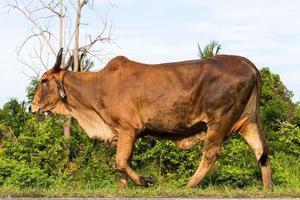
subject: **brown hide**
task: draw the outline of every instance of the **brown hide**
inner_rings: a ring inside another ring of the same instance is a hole
[[[49,88],[53,79],[57,85],[62,85],[66,96],[64,101],[57,97],[52,101],[43,102],[45,88],[40,85],[32,104],[32,111],[51,111],[56,113],[72,115],[79,123],[91,138],[96,138],[110,142],[117,146],[117,167],[123,173],[119,183],[121,187],[126,185],[128,175],[136,184],[146,186],[151,183],[151,179],[140,176],[129,167],[135,141],[139,137],[148,135],[158,138],[170,139],[176,143],[179,148],[187,149],[200,141],[204,142],[203,156],[198,169],[187,185],[195,186],[204,176],[215,161],[220,149],[223,140],[233,132],[239,131],[246,141],[255,152],[257,158],[262,168],[264,186],[271,186],[271,170],[267,155],[267,146],[259,124],[259,104],[261,89],[261,78],[258,71],[250,61],[242,57],[225,55],[219,55],[208,59],[150,65],[132,61],[122,56],[112,59],[105,68],[97,72],[70,72],[62,70],[56,73],[46,72],[42,78],[49,79]],[[58,96],[52,91],[55,86],[53,81],[51,92],[47,95]]]

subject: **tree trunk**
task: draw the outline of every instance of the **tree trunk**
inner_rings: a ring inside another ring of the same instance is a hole
[[[63,118],[65,118],[63,124],[62,123],[64,131],[64,135],[65,139],[70,139],[71,135],[71,117],[69,116],[65,117]]]
[[[74,71],[80,71],[79,60],[78,62],[79,52],[79,34],[80,26],[81,10],[81,6],[82,8],[81,1],[79,0],[77,0],[77,6],[76,15],[75,30],[75,34],[74,49],[73,53],[74,57]]]
[[[63,47],[64,39],[63,35],[64,31],[64,15],[63,11],[64,5],[64,0],[60,0],[60,6],[59,23],[59,48],[61,48]],[[71,117],[67,116],[66,118],[65,116],[62,123],[64,134],[65,139],[69,139],[71,136]],[[62,63],[64,67],[65,61],[65,56],[63,56],[63,61]]]

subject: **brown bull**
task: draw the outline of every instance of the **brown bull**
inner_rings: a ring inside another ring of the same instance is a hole
[[[97,72],[72,72],[60,68],[62,55],[62,49],[58,54],[55,66],[43,75],[40,82],[31,106],[32,112],[42,112],[49,111],[60,114],[70,115],[75,118],[90,137],[113,143],[117,146],[116,163],[117,167],[121,174],[119,182],[120,187],[125,187],[129,176],[134,183],[138,185],[147,186],[152,183],[151,178],[138,175],[130,166],[133,149],[137,138],[148,135],[158,138],[164,138],[172,140],[180,149],[188,149],[200,141],[204,143],[202,159],[198,168],[187,184],[188,187],[196,186],[203,178],[214,163],[220,151],[222,142],[234,132],[239,132],[244,139],[254,151],[262,171],[262,180],[265,187],[271,186],[271,167],[269,162],[267,145],[260,126],[259,111],[259,105],[261,93],[261,77],[255,66],[245,58],[237,56],[222,55],[202,60],[196,60],[152,65],[135,62],[121,56],[114,58],[101,70]]]

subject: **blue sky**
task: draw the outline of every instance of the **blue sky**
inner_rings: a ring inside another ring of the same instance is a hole
[[[138,61],[152,63],[185,60],[197,58],[197,43],[203,46],[212,40],[217,40],[222,46],[221,53],[242,55],[250,59],[258,68],[269,67],[273,72],[278,73],[288,88],[294,92],[294,101],[300,101],[300,1],[294,0],[253,0],[249,1],[233,0],[212,0],[208,1],[196,0],[164,0],[160,1],[148,0],[110,0],[111,4],[106,0],[95,0],[95,6],[97,10],[85,15],[84,20],[90,23],[88,31],[93,31],[97,29],[99,24],[92,14],[102,16],[108,13],[113,24],[113,37],[117,45],[108,46],[109,54],[104,57],[104,63],[97,63],[97,68],[101,68],[110,58],[121,54]],[[28,32],[29,26],[23,18],[15,13],[8,14],[1,9],[0,18],[0,52],[1,56],[0,75],[0,106],[10,98],[15,97],[21,100],[25,97],[25,88],[30,79],[22,72],[29,73],[27,67],[17,62],[15,50],[22,43]]]

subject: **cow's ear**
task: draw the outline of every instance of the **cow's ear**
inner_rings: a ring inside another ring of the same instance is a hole
[[[61,65],[62,59],[63,48],[61,48],[58,53],[57,55],[55,64],[51,70],[53,71],[51,72],[56,72],[60,71],[61,67],[60,69]]]

